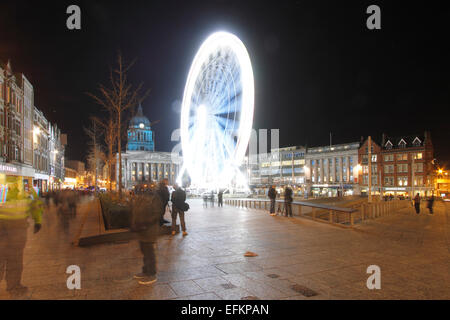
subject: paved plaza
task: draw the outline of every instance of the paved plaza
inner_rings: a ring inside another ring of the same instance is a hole
[[[84,218],[95,219],[98,206],[92,201],[85,201],[80,206],[76,218],[67,221],[57,215],[54,208],[45,213],[43,226],[40,233],[34,235],[30,226],[24,257],[23,284],[30,288],[26,296],[12,297],[6,292],[4,281],[0,283],[0,299],[191,299],[195,300],[214,299],[290,299],[306,300],[317,299],[450,299],[449,226],[449,203],[437,202],[434,217],[423,212],[418,217],[410,206],[390,216],[367,221],[350,230],[301,218],[272,217],[262,210],[236,208],[231,206],[204,208],[199,200],[189,200],[191,210],[185,215],[189,236],[161,236],[158,245],[158,282],[150,286],[139,285],[132,277],[134,273],[141,272],[142,258],[136,241],[83,247],[72,246],[72,242],[77,236]],[[369,276],[366,272],[368,265],[378,265],[381,269],[381,290],[369,290],[365,283]],[[71,265],[78,265],[81,269],[81,290],[68,290],[66,268]],[[243,257],[246,250],[258,253],[257,257]]]

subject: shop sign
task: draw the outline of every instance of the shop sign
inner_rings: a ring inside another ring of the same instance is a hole
[[[402,187],[385,187],[384,189],[387,191],[406,191],[406,188]]]
[[[0,164],[0,171],[2,171],[8,173],[17,173],[18,171],[18,169],[16,167],[4,164]]]

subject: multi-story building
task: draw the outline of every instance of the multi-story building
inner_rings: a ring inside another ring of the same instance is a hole
[[[64,183],[65,187],[70,186],[71,188],[80,187],[86,187],[87,185],[85,177],[86,177],[86,172],[85,163],[77,160],[65,160],[65,168]]]
[[[150,122],[148,118],[144,116],[140,105],[137,114],[130,121],[128,131],[128,139],[126,152],[122,153],[122,186],[127,189],[131,188],[135,185],[143,182],[158,181],[164,179],[168,179],[170,184],[174,184],[178,176],[181,163],[181,158],[168,152],[160,152],[154,151],[154,138],[150,126]],[[119,171],[119,161],[117,153],[116,158],[115,175],[118,181]]]
[[[49,145],[51,126],[41,111],[34,106],[34,88],[30,81],[22,74],[14,74],[9,60],[7,64],[0,63],[0,184],[4,184],[10,176],[23,177],[24,186],[34,185],[45,192],[48,188],[51,176],[49,163],[52,151]],[[64,148],[58,147],[60,151],[60,158],[64,156]],[[63,160],[59,159],[59,167],[64,168]],[[64,170],[59,169],[63,178]]]
[[[33,88],[23,74],[15,74],[12,70],[11,64],[8,60],[8,63],[4,64],[0,62],[0,184],[4,184],[7,180],[9,176],[23,177],[23,181],[26,187],[31,185],[34,172],[32,166],[32,156],[30,160],[30,134],[28,131],[30,123],[30,116],[29,109],[33,102]]]
[[[380,144],[372,140],[371,145],[371,160],[372,186],[371,191],[372,195],[384,195],[391,194],[395,196],[406,196],[410,197],[417,192],[423,196],[431,195],[434,188],[433,148],[430,133],[425,131],[424,135],[416,135],[396,137],[389,137],[383,134]],[[368,140],[365,140],[360,149],[359,154],[359,162],[360,166],[359,175],[361,187],[363,194],[368,194]]]
[[[266,193],[269,186],[274,185],[279,186],[284,185],[288,185],[292,186],[296,194],[303,193],[305,186],[304,168],[305,162],[305,147],[298,146],[272,149],[270,153],[260,154],[250,158],[246,157],[244,160],[244,170],[246,172],[250,187],[258,193]]]
[[[48,190],[49,182],[50,178],[49,173],[50,166],[49,165],[50,148],[49,139],[49,122],[41,111],[35,106],[34,109],[33,142],[34,155],[34,159],[33,166],[35,170],[35,174],[33,182],[33,185],[44,191]]]
[[[305,158],[305,168],[306,190],[308,196],[311,195],[315,197],[319,197],[326,196],[330,197],[346,195],[360,194],[359,186],[357,181],[358,171],[357,165],[358,163],[358,151],[360,146],[359,142],[349,143],[319,147],[307,148]]]
[[[67,134],[61,134],[60,129],[54,124],[49,123],[49,151],[50,149],[49,158],[49,188],[54,189],[60,189],[63,182],[65,178],[65,160],[64,155],[65,151],[65,147],[67,144]]]
[[[357,171],[359,142],[311,148],[296,146],[274,149],[271,153],[259,155],[258,161],[251,161],[247,157],[244,162],[244,170],[247,175],[250,187],[257,193],[266,193],[267,189],[270,185],[275,185],[278,187],[288,185],[292,187],[296,196],[331,197],[342,195],[360,194]]]
[[[33,136],[34,102],[34,90],[32,85],[25,76],[21,73],[21,81],[23,93],[23,142],[23,161],[26,165],[33,166]]]

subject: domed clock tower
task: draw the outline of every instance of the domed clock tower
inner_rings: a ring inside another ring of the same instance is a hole
[[[137,112],[135,116],[131,120],[129,124],[128,133],[127,151],[154,151],[154,147],[153,132],[151,129],[150,122],[148,118],[144,116],[141,104],[139,104]]]

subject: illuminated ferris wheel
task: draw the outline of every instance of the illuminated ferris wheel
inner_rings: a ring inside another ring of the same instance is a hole
[[[194,59],[187,80],[182,104],[180,129],[184,168],[188,171],[192,184],[199,187],[210,188],[225,187],[234,179],[236,172],[244,157],[248,144],[252,128],[254,104],[254,83],[252,67],[248,53],[243,43],[234,35],[224,32],[217,32],[208,37],[201,46]]]

